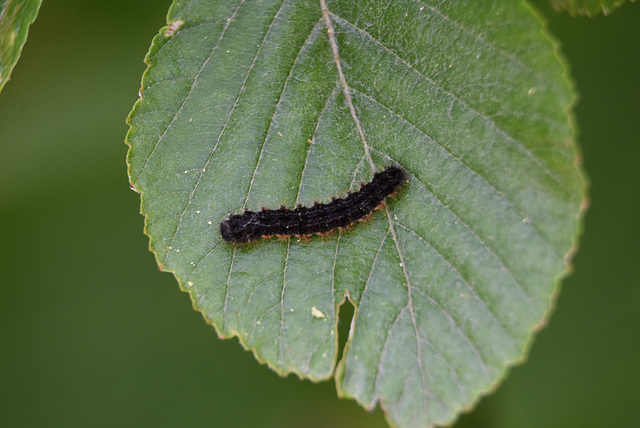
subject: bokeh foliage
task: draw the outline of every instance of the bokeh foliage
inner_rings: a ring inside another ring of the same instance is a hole
[[[338,400],[332,383],[311,384],[292,377],[282,379],[261,365],[234,341],[219,341],[193,309],[186,295],[178,291],[172,276],[157,271],[142,231],[143,219],[130,216],[139,208],[139,197],[128,189],[123,158],[126,152],[124,119],[136,97],[150,40],[164,22],[169,2],[59,0],[45,2],[9,84],[0,97],[0,229],[2,234],[0,304],[0,424],[4,426],[211,426],[213,413],[217,424],[228,427],[387,427],[381,413],[367,414],[350,400]],[[640,423],[635,404],[640,393],[640,341],[633,326],[640,325],[640,267],[637,262],[640,227],[636,220],[639,202],[634,196],[640,172],[634,165],[640,153],[637,143],[640,60],[632,54],[640,49],[638,3],[628,4],[607,18],[575,19],[552,12],[545,0],[539,3],[570,64],[581,99],[575,110],[586,167],[591,179],[591,207],[586,218],[585,232],[572,276],[565,280],[556,310],[548,327],[538,335],[527,364],[515,368],[498,392],[482,400],[477,409],[456,423],[455,427],[638,427]]]

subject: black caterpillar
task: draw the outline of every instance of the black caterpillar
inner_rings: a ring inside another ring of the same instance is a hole
[[[395,166],[389,166],[383,171],[376,173],[371,182],[362,185],[358,191],[348,194],[345,198],[335,199],[328,203],[316,203],[311,207],[299,206],[292,210],[284,207],[275,210],[263,209],[259,212],[247,211],[238,215],[232,215],[219,225],[222,238],[229,243],[244,243],[253,241],[262,237],[279,236],[302,236],[326,233],[338,228],[346,227],[367,216],[378,207],[407,180],[404,170]]]

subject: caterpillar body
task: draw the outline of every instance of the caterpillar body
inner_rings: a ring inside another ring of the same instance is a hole
[[[241,214],[233,215],[220,224],[220,232],[223,239],[228,242],[234,244],[252,242],[262,237],[279,236],[304,236],[326,233],[338,228],[344,228],[369,215],[378,207],[408,179],[403,169],[395,166],[391,166],[375,174],[371,182],[363,184],[358,191],[352,192],[343,198],[336,198],[328,203],[316,203],[311,207],[299,206],[293,209],[283,208],[272,210],[267,208],[257,212],[247,211]]]

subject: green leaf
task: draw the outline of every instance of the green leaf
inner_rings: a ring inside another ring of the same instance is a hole
[[[573,16],[579,15],[594,16],[600,13],[607,15],[623,5],[627,0],[550,0],[552,7],[557,11],[568,11]],[[630,0],[633,2],[636,0]]]
[[[4,0],[0,7],[0,92],[9,79],[12,71],[18,60],[27,37],[29,27],[36,17],[42,0]]]
[[[534,331],[544,325],[578,234],[584,183],[577,165],[568,110],[574,99],[559,56],[530,8],[508,0],[487,3],[360,0],[327,2],[311,0],[219,1],[174,1],[166,26],[153,40],[140,98],[130,116],[128,168],[133,189],[141,193],[147,233],[161,269],[175,274],[182,288],[222,338],[237,336],[243,345],[279,374],[293,373],[315,381],[337,377],[338,393],[371,408],[380,402],[393,426],[420,427],[449,423],[496,385],[508,366],[522,360]],[[230,213],[331,200],[371,179],[373,173],[391,164],[403,166],[410,182],[367,222],[311,241],[271,238],[243,247],[222,242],[218,226]],[[348,297],[356,309],[344,355],[338,364],[338,306]]]

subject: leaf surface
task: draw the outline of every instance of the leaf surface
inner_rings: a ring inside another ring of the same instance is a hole
[[[234,337],[279,374],[293,373],[317,381],[337,376],[338,392],[370,409],[380,402],[393,426],[422,427],[448,423],[496,384],[508,366],[522,359],[535,329],[544,323],[578,231],[583,190],[567,110],[574,99],[561,62],[530,8],[510,1],[476,2],[357,1],[188,1],[176,1],[169,12],[169,23],[153,41],[139,101],[130,117],[128,168],[133,189],[140,192],[151,248],[163,270],[171,271],[221,337]],[[233,246],[221,240],[218,226],[230,213],[330,201],[370,180],[374,172],[392,164],[404,167],[409,182],[367,221],[309,242],[295,238],[262,240],[251,245]],[[337,310],[346,297],[356,309],[343,359],[338,363]]]
[[[18,60],[27,37],[29,27],[36,17],[42,0],[6,0],[0,3],[0,92],[9,79],[12,71]]]

